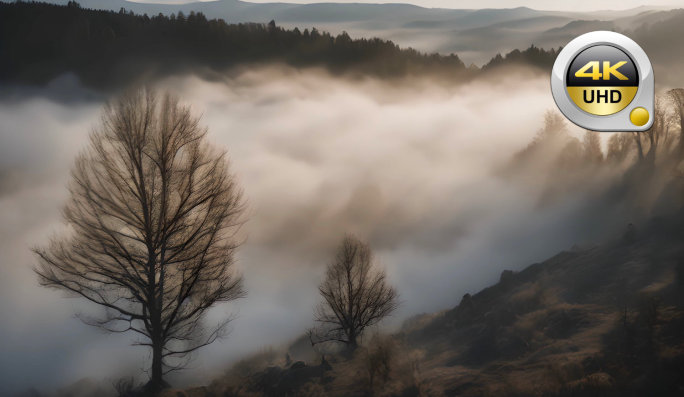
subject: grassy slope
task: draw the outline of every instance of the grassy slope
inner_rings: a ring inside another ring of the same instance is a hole
[[[609,396],[678,395],[684,386],[684,382],[679,375],[684,369],[684,268],[682,261],[683,214],[666,219],[656,219],[645,225],[629,226],[623,236],[599,246],[588,248],[574,248],[516,273],[505,270],[499,283],[471,296],[466,295],[458,306],[442,313],[420,316],[408,321],[401,333],[391,336],[375,336],[352,358],[327,355],[328,369],[312,359],[308,365],[285,363],[284,352],[268,352],[242,362],[208,387],[186,391],[187,395],[250,396],[304,395],[315,396],[480,396],[485,395],[508,396]]]
[[[684,358],[682,296],[682,257],[680,216],[667,220],[655,220],[639,229],[630,225],[622,238],[597,247],[563,252],[539,264],[535,264],[518,273],[504,272],[499,283],[473,296],[465,296],[460,305],[429,320],[406,333],[407,344],[425,350],[427,359],[424,383],[439,386],[447,395],[480,395],[490,393],[497,395],[593,395],[603,393],[607,395],[641,395],[648,390],[650,394],[672,395],[680,390],[683,382],[672,371],[681,371]]]

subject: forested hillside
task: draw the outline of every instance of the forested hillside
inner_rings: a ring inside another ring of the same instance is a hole
[[[42,84],[68,72],[74,73],[87,85],[98,88],[107,88],[144,81],[150,78],[190,71],[210,76],[236,66],[259,63],[281,63],[296,67],[324,67],[335,73],[364,74],[385,77],[426,74],[440,75],[452,79],[463,79],[476,73],[477,69],[467,69],[457,55],[424,54],[414,49],[402,49],[390,41],[378,39],[352,39],[344,33],[334,37],[315,28],[288,30],[277,26],[275,22],[267,24],[249,23],[229,24],[219,19],[208,20],[202,13],[170,15],[137,15],[123,9],[119,12],[84,9],[75,2],[62,6],[40,3],[0,3],[0,82]],[[546,51],[534,47],[522,52],[516,51],[508,58],[496,57],[491,64],[499,64],[506,61],[523,62],[549,67],[555,58],[556,50]]]

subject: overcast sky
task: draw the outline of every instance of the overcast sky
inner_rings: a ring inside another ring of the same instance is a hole
[[[568,2],[553,0],[480,0],[476,1],[470,0],[413,0],[409,1],[391,0],[338,0],[332,1],[310,0],[292,0],[288,1],[278,0],[251,0],[250,2],[266,3],[273,2],[308,3],[332,2],[339,3],[409,3],[427,7],[458,8],[512,8],[524,6],[536,9],[550,10],[586,11],[612,9],[626,9],[644,5],[653,6],[684,7],[684,0],[579,0]],[[143,2],[158,3],[184,3],[193,1],[173,0],[146,0]]]

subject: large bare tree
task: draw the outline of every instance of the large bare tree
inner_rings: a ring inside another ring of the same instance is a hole
[[[350,235],[346,235],[336,252],[333,261],[328,265],[325,278],[318,289],[324,301],[316,309],[315,317],[319,327],[310,331],[310,335],[312,344],[329,341],[343,342],[351,352],[357,348],[359,339],[366,328],[376,324],[395,310],[398,304],[396,290],[387,283],[385,271],[374,265],[373,253],[369,245]]]
[[[77,157],[69,187],[70,197],[64,209],[64,216],[69,228],[64,235],[55,237],[48,246],[34,249],[40,259],[36,270],[42,285],[63,290],[104,307],[104,315],[84,318],[86,322],[113,332],[133,332],[140,336],[135,344],[151,347],[152,358],[149,388],[155,391],[165,386],[163,375],[170,371],[183,368],[193,351],[212,342],[224,334],[228,319],[210,327],[204,324],[203,318],[208,309],[218,302],[230,301],[243,296],[242,277],[231,270],[238,241],[235,235],[240,226],[244,205],[240,188],[229,171],[225,153],[214,151],[205,141],[206,129],[199,126],[199,119],[169,94],[160,98],[149,90],[143,89],[123,96],[106,107],[100,125],[91,133],[89,146]]]

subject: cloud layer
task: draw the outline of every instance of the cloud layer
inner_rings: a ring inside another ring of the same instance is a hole
[[[160,82],[160,89],[170,89],[201,114],[210,132],[209,139],[229,152],[233,171],[238,175],[250,204],[250,219],[245,228],[248,240],[239,253],[238,265],[245,276],[248,298],[217,308],[211,316],[238,314],[230,336],[199,353],[192,367],[177,382],[201,383],[220,373],[227,364],[243,355],[296,338],[312,324],[312,310],[318,300],[316,288],[332,250],[346,231],[368,240],[401,294],[402,306],[387,326],[392,328],[410,315],[453,307],[465,292],[474,292],[495,281],[503,268],[520,268],[592,235],[581,228],[581,194],[540,209],[536,193],[496,176],[495,170],[507,162],[513,153],[526,145],[543,122],[544,111],[553,107],[546,79],[522,75],[518,78],[447,86],[429,79],[405,81],[349,80],[330,77],[323,72],[265,68],[246,72],[222,82],[207,82],[190,76]],[[97,124],[102,103],[98,100],[59,102],[38,94],[0,103],[0,270],[0,309],[3,315],[0,344],[0,392],[33,386],[51,388],[88,376],[102,379],[128,372],[139,373],[148,357],[142,348],[127,347],[131,336],[105,335],[80,323],[71,314],[91,308],[75,299],[61,299],[60,293],[39,287],[30,267],[35,263],[29,247],[44,243],[61,225],[59,210],[67,195],[65,186],[74,156],[85,143],[89,130]]]

